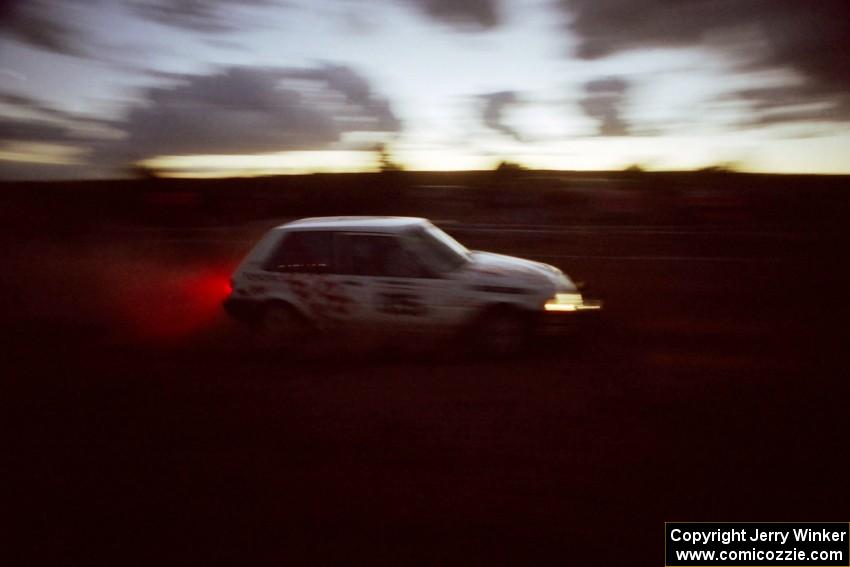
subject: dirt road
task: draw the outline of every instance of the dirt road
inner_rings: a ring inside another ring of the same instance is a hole
[[[843,236],[799,233],[591,227],[468,226],[449,223],[444,227],[471,247],[516,254],[556,264],[607,300],[604,319],[575,338],[542,343],[522,359],[495,362],[445,353],[327,352],[299,357],[255,353],[217,309],[221,283],[254,234],[128,234],[84,242],[29,242],[15,254],[6,300],[8,348],[3,425],[13,507],[9,508],[17,544],[9,548],[20,564],[304,564],[663,565],[663,521],[847,521],[848,488],[842,460],[848,432],[845,327],[839,308],[846,293],[834,268],[847,241]]]

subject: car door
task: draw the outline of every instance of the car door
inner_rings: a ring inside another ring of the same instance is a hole
[[[271,274],[264,285],[269,288],[268,298],[279,298],[290,303],[322,328],[330,329],[347,326],[363,318],[366,307],[360,302],[358,297],[348,294],[348,289],[340,283],[340,276],[334,264],[334,231],[307,230],[287,233],[265,263],[264,271]]]
[[[340,271],[346,274],[340,282],[352,297],[357,296],[363,305],[364,322],[394,332],[425,332],[437,330],[452,323],[457,316],[456,304],[458,281],[441,277],[429,271],[405,245],[403,236],[393,234],[362,233],[342,233],[337,236],[337,265]]]

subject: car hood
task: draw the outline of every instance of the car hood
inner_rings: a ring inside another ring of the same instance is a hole
[[[563,292],[575,291],[576,287],[569,277],[556,267],[543,263],[506,255],[487,252],[474,251],[471,255],[471,261],[466,269],[469,274],[477,278],[508,283],[513,285],[524,284],[531,286],[548,284],[554,287],[554,291]]]

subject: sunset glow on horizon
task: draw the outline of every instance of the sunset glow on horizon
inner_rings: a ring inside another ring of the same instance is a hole
[[[506,160],[531,169],[616,170],[638,165],[645,170],[688,170],[729,163],[743,172],[850,174],[850,40],[839,24],[849,12],[843,1],[826,0],[815,11],[793,0],[683,3],[643,0],[625,10],[612,0],[464,0],[448,3],[431,0],[290,0],[213,0],[203,3],[176,3],[160,0],[10,2],[0,23],[0,179],[73,179],[123,177],[140,165],[166,176],[205,177],[372,171],[380,167],[380,147],[394,164],[409,170],[482,170]],[[677,20],[674,30],[658,22]]]

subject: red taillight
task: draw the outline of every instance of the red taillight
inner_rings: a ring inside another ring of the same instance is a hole
[[[188,269],[177,271],[147,272],[150,277],[125,286],[121,296],[125,315],[137,335],[147,338],[176,338],[196,331],[213,322],[220,313],[222,300],[232,293],[235,281],[228,277],[230,270],[214,269]]]

